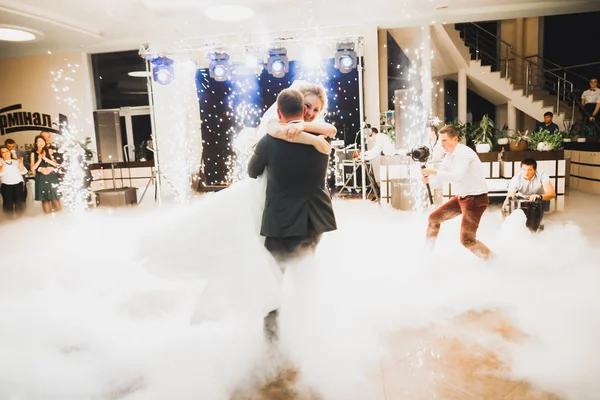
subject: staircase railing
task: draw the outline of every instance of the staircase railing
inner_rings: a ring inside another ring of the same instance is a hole
[[[545,63],[561,69],[561,67],[536,55],[526,57],[516,52],[512,44],[502,39],[495,34],[475,23],[465,23],[457,26],[465,43],[471,50],[472,59],[479,60],[485,65],[490,65],[493,71],[498,71],[504,79],[511,81],[516,88],[521,88],[526,96],[532,95],[539,91],[545,91],[556,97],[555,105],[557,114],[561,112],[561,107],[567,114],[571,114],[571,120],[575,119],[575,105],[574,86],[572,82],[566,79],[566,75],[562,76],[545,67]]]
[[[568,79],[572,81],[576,81],[583,90],[587,89],[589,82],[592,79],[583,75],[572,70],[576,69],[585,68],[587,67],[600,66],[600,62],[593,62],[589,63],[580,64],[569,66],[561,66],[554,63],[550,63],[552,67],[548,69],[551,72],[561,75],[566,79]]]

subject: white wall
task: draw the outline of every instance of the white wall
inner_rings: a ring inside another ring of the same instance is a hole
[[[86,137],[90,137],[92,141],[91,149],[95,151],[95,136],[93,122],[93,115],[94,105],[90,67],[87,54],[82,53],[67,54],[5,59],[0,59],[0,109],[17,104],[22,104],[22,109],[8,112],[11,114],[17,112],[46,114],[52,118],[52,122],[58,123],[58,113],[66,115],[78,140],[84,141]],[[38,122],[32,119],[31,124],[27,121],[17,124],[21,126],[27,123],[33,130],[5,134],[0,133],[0,145],[8,138],[14,139],[20,147],[28,143],[32,143],[34,138],[43,128],[42,126],[31,126]],[[8,117],[6,112],[0,115],[1,122],[3,116]],[[59,91],[55,92],[53,83]],[[62,78],[58,78],[60,69]]]

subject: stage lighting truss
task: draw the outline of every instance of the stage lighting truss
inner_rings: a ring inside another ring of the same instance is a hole
[[[284,48],[271,48],[268,52],[269,55],[266,66],[269,74],[276,78],[281,78],[285,76],[285,74],[289,72],[289,63],[287,55],[287,50]]]
[[[166,57],[159,57],[151,59],[152,69],[152,74],[154,81],[158,83],[163,85],[167,85],[171,83],[174,78],[174,70],[173,65],[174,61]]]
[[[215,52],[209,54],[210,63],[209,64],[209,76],[218,82],[222,82],[227,80],[229,75],[229,55],[225,53]]]
[[[356,67],[357,63],[357,56],[354,50],[355,46],[354,43],[348,42],[344,43],[337,43],[337,50],[335,54],[335,61],[334,66],[342,73],[347,73],[351,71]]]

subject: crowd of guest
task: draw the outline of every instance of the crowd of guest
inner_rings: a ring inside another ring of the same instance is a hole
[[[34,183],[34,200],[41,202],[44,213],[58,212],[62,208],[58,189],[59,185],[59,173],[60,158],[56,146],[52,144],[50,132],[44,131],[35,137],[31,153],[20,150],[17,143],[12,139],[6,139],[4,145],[0,145],[0,192],[2,200],[2,208],[4,219],[13,219],[22,215],[25,211],[27,200],[27,180],[31,179]]]

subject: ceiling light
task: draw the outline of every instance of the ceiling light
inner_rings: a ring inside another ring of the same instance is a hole
[[[207,17],[214,20],[223,21],[239,21],[250,18],[254,15],[254,11],[248,7],[236,5],[220,5],[207,8],[204,12]]]
[[[19,42],[32,41],[36,39],[36,35],[34,33],[19,28],[7,27],[0,27],[0,40],[3,41]]]
[[[146,71],[130,71],[132,72],[128,72],[128,76],[132,77],[141,78],[146,78],[150,76],[150,73]]]

